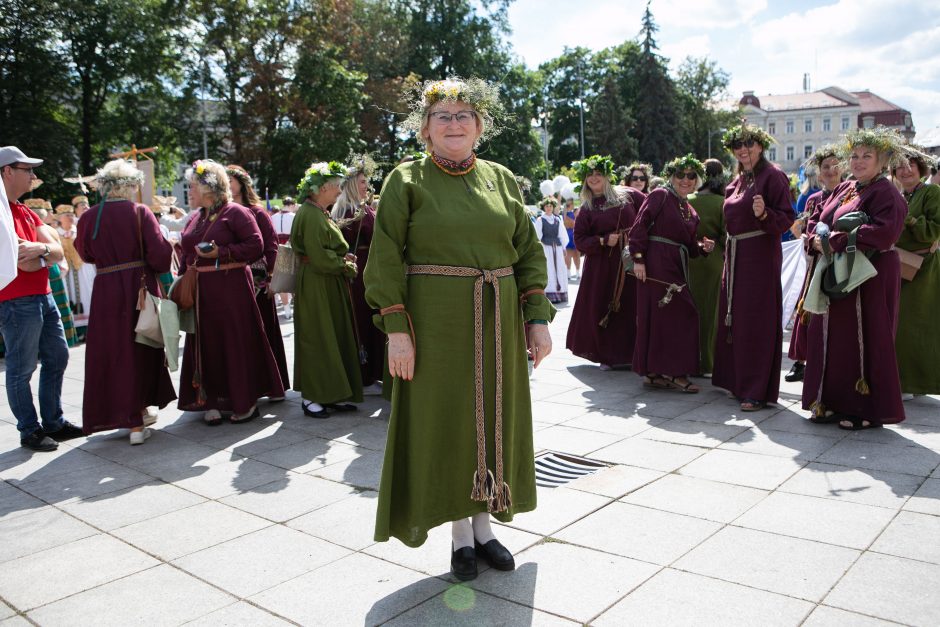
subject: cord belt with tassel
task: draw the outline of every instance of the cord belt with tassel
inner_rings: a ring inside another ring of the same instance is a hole
[[[769,234],[761,230],[756,230],[735,235],[727,234],[727,241],[724,273],[726,278],[725,283],[727,306],[726,316],[724,322],[726,328],[726,333],[727,343],[732,343],[732,335],[731,331],[732,321],[732,310],[734,291],[734,280],[736,261],[736,251],[738,241]]]
[[[511,505],[511,494],[509,485],[504,481],[503,454],[503,421],[502,410],[503,367],[502,352],[499,279],[513,275],[512,266],[490,270],[465,267],[434,265],[409,265],[407,269],[407,275],[428,275],[475,278],[474,288],[475,415],[477,443],[477,469],[474,474],[471,500],[486,502],[490,512],[507,511]],[[483,361],[484,354],[483,321],[483,290],[486,283],[493,285],[495,303],[494,312],[495,356],[495,425],[494,432],[495,454],[495,473],[487,468],[484,398],[484,384]]]

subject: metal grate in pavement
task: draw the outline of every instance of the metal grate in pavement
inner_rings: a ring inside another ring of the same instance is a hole
[[[536,485],[544,487],[557,487],[568,483],[583,476],[590,475],[608,466],[602,462],[567,454],[548,451],[535,457]]]

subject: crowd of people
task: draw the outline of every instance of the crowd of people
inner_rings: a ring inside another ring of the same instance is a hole
[[[199,159],[186,172],[191,210],[187,215],[168,201],[153,209],[137,202],[144,177],[133,162],[120,159],[104,164],[93,181],[101,201],[91,207],[83,195],[56,212],[55,229],[19,200],[33,188],[40,161],[13,147],[0,148],[0,167],[18,244],[18,276],[0,292],[0,326],[5,344],[7,392],[24,448],[50,452],[61,441],[107,430],[128,429],[131,445],[144,444],[160,409],[177,400],[178,409],[200,413],[207,426],[246,422],[260,416],[259,403],[283,402],[287,388],[300,392],[303,414],[314,419],[355,410],[366,394],[382,394],[392,402],[375,526],[375,538],[420,546],[433,526],[452,523],[451,570],[461,580],[476,578],[478,558],[501,570],[514,569],[513,555],[495,537],[490,517],[505,521],[536,506],[528,362],[537,367],[553,348],[547,326],[568,296],[569,279],[580,281],[565,344],[571,352],[608,370],[632,369],[649,389],[697,394],[696,376],[708,376],[748,413],[778,401],[783,341],[780,240],[792,229],[801,230],[809,262],[788,353],[795,362],[786,380],[804,380],[803,404],[814,422],[859,430],[904,420],[902,393],[940,393],[937,342],[927,315],[939,300],[937,243],[940,238],[940,186],[923,181],[937,165],[892,131],[862,129],[848,133],[842,145],[819,150],[807,164],[822,188],[806,190],[802,214],[796,215],[788,176],[765,157],[773,137],[745,121],[722,138],[736,165],[730,183],[720,160],[677,156],[656,176],[640,162],[618,169],[610,158],[596,155],[572,164],[577,184],[545,195],[534,218],[527,209],[517,179],[504,166],[477,158],[475,148],[500,130],[503,113],[495,86],[479,79],[447,79],[418,86],[406,125],[428,152],[394,167],[375,198],[370,187],[376,165],[367,157],[310,164],[283,210],[271,216],[260,201],[250,174],[240,166]],[[171,384],[166,347],[141,340],[149,298],[173,302],[185,337],[179,391]],[[70,313],[87,316],[84,402],[81,428],[65,420],[59,397],[74,331]],[[294,259],[292,293],[275,294],[271,286],[281,254]],[[280,329],[278,298],[285,318],[294,318],[295,358],[290,373]],[[38,358],[41,368],[37,415],[29,386]]]

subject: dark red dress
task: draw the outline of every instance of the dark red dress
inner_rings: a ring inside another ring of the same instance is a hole
[[[631,188],[626,188],[627,197],[623,205],[604,208],[607,201],[602,197],[595,198],[591,206],[583,205],[575,222],[574,233],[575,246],[584,256],[582,275],[565,345],[575,355],[596,363],[611,365],[626,365],[631,363],[636,335],[636,280],[631,276],[626,276],[619,302],[619,310],[608,314],[618,278],[622,271],[621,252],[638,211],[645,198],[643,193]],[[612,247],[600,244],[600,238],[616,231],[623,233],[619,243]],[[607,328],[598,324],[607,316]]]
[[[798,312],[793,325],[788,353],[789,358],[798,361],[805,361],[807,350],[807,337],[809,322],[813,314],[809,312]],[[818,222],[825,202],[831,195],[831,191],[820,191],[808,196],[805,207],[807,218],[806,231],[807,236],[815,232],[815,226]],[[807,264],[806,276],[804,282],[799,301],[802,302],[815,267],[816,256],[813,256]],[[810,240],[806,239],[807,246]]]
[[[895,348],[895,342],[900,294],[900,261],[894,245],[903,230],[907,207],[901,194],[888,179],[882,178],[864,187],[853,197],[856,181],[846,181],[836,188],[823,208],[820,221],[831,226],[836,219],[851,211],[862,210],[869,215],[872,223],[859,227],[856,246],[863,251],[877,251],[870,260],[879,273],[866,281],[851,296],[830,302],[828,314],[813,316],[809,328],[802,405],[809,410],[818,397],[826,409],[884,424],[902,422],[905,418]],[[830,242],[833,251],[843,251],[847,243],[847,234],[832,232]],[[862,345],[859,344],[857,299],[861,303]],[[859,392],[856,385],[863,377],[871,391],[866,395]],[[824,344],[824,329],[829,341]],[[864,376],[860,369],[864,362]]]
[[[782,260],[781,237],[791,226],[795,218],[791,203],[788,177],[777,166],[764,162],[765,167],[749,182],[740,174],[727,188],[723,208],[728,236],[745,236],[760,231],[760,235],[738,240],[735,246],[730,240],[725,250],[726,260],[719,303],[714,366],[712,381],[714,385],[728,390],[738,398],[761,402],[776,402],[779,392],[782,351],[782,291],[781,280]],[[762,195],[768,217],[759,221],[754,215],[752,206],[755,195]],[[731,326],[727,325],[729,309],[729,296],[731,296]],[[736,245],[734,263],[731,258],[732,250]]]
[[[136,343],[134,330],[138,318],[137,303],[141,274],[145,274],[148,291],[159,295],[157,275],[169,271],[173,248],[162,235],[154,214],[145,206],[126,201],[112,201],[89,210],[86,219],[79,221],[75,246],[83,260],[98,267],[86,339],[85,372],[82,425],[85,433],[142,426],[142,410],[148,406],[166,407],[176,397],[162,350]],[[107,268],[142,260],[138,232],[142,235],[145,266],[107,272]],[[98,212],[102,212],[97,237],[93,237]]]
[[[360,345],[360,352],[364,351],[365,362],[361,367],[363,385],[367,386],[383,379],[383,374],[386,340],[386,336],[374,325],[373,316],[379,312],[370,308],[365,300],[365,289],[363,279],[363,272],[367,263],[374,230],[376,212],[373,207],[366,205],[362,219],[348,224],[341,230],[351,252],[356,255],[358,272],[350,287],[357,334]],[[348,219],[353,217],[353,212],[349,211],[345,217]]]
[[[631,254],[642,253],[648,278],[683,286],[682,291],[673,294],[670,302],[661,308],[658,303],[666,294],[668,286],[648,280],[644,282],[636,281],[636,319],[637,331],[632,363],[632,370],[640,375],[657,374],[678,377],[697,372],[699,361],[699,324],[697,310],[688,287],[688,257],[697,257],[700,252],[695,235],[700,218],[690,205],[665,188],[652,191],[641,207],[630,233],[629,246]],[[650,236],[667,239],[683,246],[689,255],[684,261],[680,247],[667,243],[650,240]]]
[[[181,271],[191,265],[215,267],[217,261],[198,257],[195,251],[196,244],[205,241],[215,241],[219,250],[218,264],[243,263],[243,267],[198,273],[197,334],[187,334],[181,372],[179,409],[194,411],[214,409],[242,414],[248,412],[262,396],[284,396],[284,390],[255,299],[251,274],[247,264],[263,255],[262,237],[256,221],[249,209],[233,203],[229,203],[211,212],[201,209],[199,216],[189,221],[181,236],[183,255]],[[205,398],[199,396],[200,380],[197,374],[197,356],[201,362],[201,388]]]
[[[250,210],[254,216],[262,237],[263,245],[262,267],[253,268],[256,298],[256,303],[259,309],[267,338],[278,366],[278,370],[284,389],[290,389],[289,374],[279,320],[273,295],[268,293],[268,284],[270,276],[273,272],[278,250],[278,237],[269,214],[262,208],[258,206],[251,206]]]

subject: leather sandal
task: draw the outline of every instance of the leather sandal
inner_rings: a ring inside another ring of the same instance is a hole
[[[687,379],[686,380],[685,384],[679,383],[676,379],[678,377],[670,377],[663,375],[660,377],[667,382],[669,388],[674,389],[687,394],[694,394],[699,392],[700,388]]]
[[[856,416],[847,415],[843,415],[838,425],[840,429],[852,431],[856,431],[868,429],[875,429],[880,428],[884,425],[880,423]],[[851,423],[847,427],[845,423]]]
[[[216,409],[211,409],[206,411],[203,417],[205,423],[210,426],[217,426],[221,425],[223,421],[221,412]]]
[[[243,423],[248,422],[256,418],[260,417],[260,412],[257,406],[255,406],[250,410],[244,414],[234,414],[229,418],[230,422],[235,423]]]
[[[752,412],[761,410],[766,407],[766,403],[762,401],[758,401],[753,399],[748,399],[746,398],[741,400],[740,409],[744,412]]]

